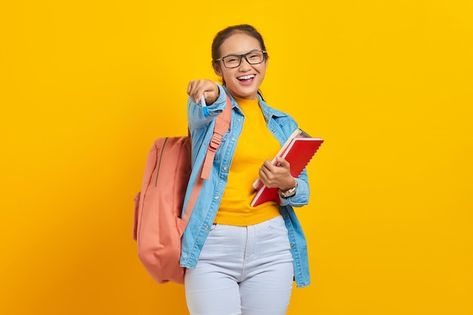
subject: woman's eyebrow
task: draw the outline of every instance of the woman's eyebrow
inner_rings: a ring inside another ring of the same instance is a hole
[[[236,53],[234,52],[226,54],[225,56],[232,55],[241,55],[246,54],[253,51],[257,50],[261,50],[259,48],[256,48],[252,49],[242,53]]]

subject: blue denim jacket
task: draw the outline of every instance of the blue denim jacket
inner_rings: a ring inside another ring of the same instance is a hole
[[[192,169],[182,209],[186,208],[192,187],[200,174],[200,170],[212,135],[217,115],[222,112],[226,104],[226,95],[230,96],[232,105],[231,122],[229,130],[223,137],[220,146],[217,150],[210,175],[203,183],[202,189],[197,200],[182,238],[182,243],[180,263],[182,267],[193,268],[197,263],[199,255],[213,222],[220,205],[220,200],[227,182],[230,167],[238,139],[245,119],[242,111],[236,101],[224,86],[218,84],[219,96],[213,104],[204,107],[197,103],[189,95],[188,102],[188,123],[192,140]],[[298,288],[310,285],[310,280],[306,239],[293,207],[300,207],[309,203],[309,186],[306,167],[301,174],[296,178],[298,185],[295,195],[286,199],[281,198],[280,211],[287,227],[294,267],[294,279]],[[298,126],[295,120],[287,114],[267,105],[258,92],[258,97],[268,128],[282,146],[291,134]]]

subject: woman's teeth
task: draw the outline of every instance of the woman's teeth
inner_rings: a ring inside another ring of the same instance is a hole
[[[256,76],[254,75],[247,75],[243,76],[237,77],[238,80],[244,81],[252,79]]]

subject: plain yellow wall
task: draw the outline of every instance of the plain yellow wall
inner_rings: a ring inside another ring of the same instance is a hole
[[[133,197],[140,187],[147,153],[155,137],[186,135],[186,86],[190,79],[207,78],[217,80],[210,67],[210,46],[214,35],[227,25],[252,23],[264,36],[270,56],[267,73],[262,89],[268,104],[291,114],[308,133],[326,140],[308,168],[311,190],[310,205],[296,209],[308,239],[312,285],[294,290],[288,314],[352,315],[429,314],[472,314],[473,272],[472,174],[473,144],[473,5],[471,1],[373,1],[215,1],[136,1],[3,1],[0,11],[1,40],[0,59],[1,211],[0,314],[187,314],[183,287],[175,284],[157,285],[139,262],[132,236]]]

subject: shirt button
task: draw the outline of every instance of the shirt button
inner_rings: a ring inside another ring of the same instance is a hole
[[[218,199],[218,196],[216,195],[215,194],[214,199]]]
[[[232,141],[235,141],[235,137],[232,137]]]
[[[224,166],[224,170],[227,170],[227,168],[228,167]]]

